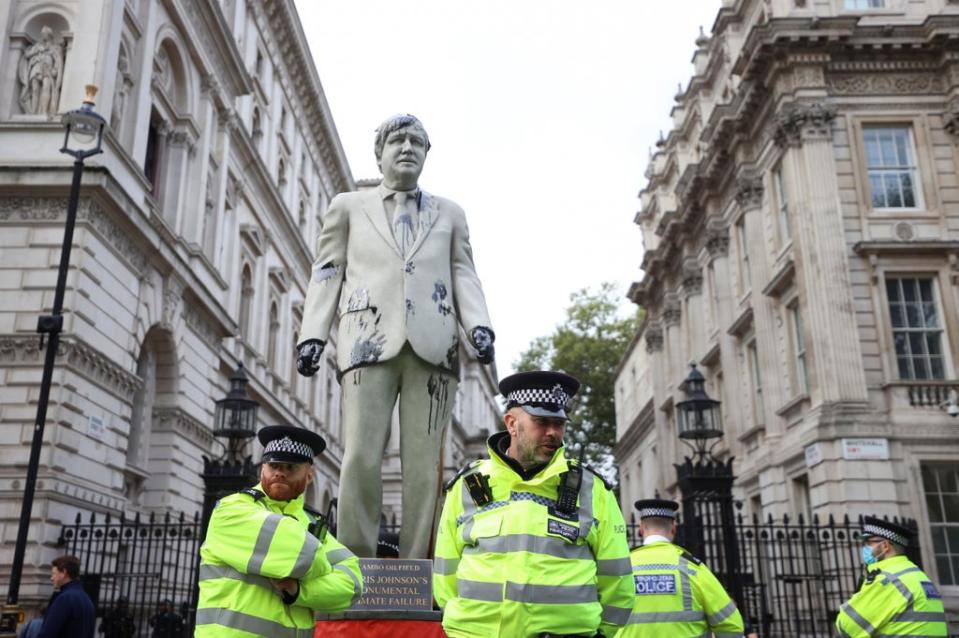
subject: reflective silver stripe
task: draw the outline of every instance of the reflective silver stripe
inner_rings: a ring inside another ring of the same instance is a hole
[[[456,573],[460,560],[461,559],[447,559],[436,557],[434,560],[434,573],[442,575],[451,575]]]
[[[713,638],[743,638],[744,634],[740,632],[736,633],[722,633],[704,634],[704,638],[708,638],[709,636],[713,636]]]
[[[344,547],[327,552],[326,556],[331,565],[353,558],[355,558],[355,554],[347,548]]]
[[[247,573],[254,573],[258,574],[261,570],[269,549],[270,544],[278,526],[283,517],[281,514],[271,514],[267,516],[262,525],[255,543],[254,550],[247,564]]]
[[[567,542],[562,538],[524,534],[512,534],[501,536],[477,539],[477,545],[464,547],[464,555],[488,553],[507,553],[523,551],[532,553],[548,555],[556,558],[594,560],[591,549],[585,544],[574,544]]]
[[[615,559],[601,559],[596,561],[597,567],[597,576],[623,576],[631,574],[632,570],[630,559],[627,557]]]
[[[245,583],[262,587],[271,591],[275,591],[268,579],[262,576],[251,574],[245,574],[234,569],[232,567],[206,564],[201,564],[199,570],[199,581],[210,580],[222,578],[241,581]]]
[[[889,622],[946,622],[945,612],[924,612],[912,610],[906,610],[893,617]]]
[[[840,611],[848,616],[861,628],[870,636],[875,632],[875,628],[862,616],[848,602],[841,605]]]
[[[337,564],[333,566],[333,569],[341,571],[349,575],[354,585],[354,593],[352,598],[351,605],[361,596],[362,592],[360,581],[351,569],[344,565]]]
[[[631,614],[631,609],[627,608],[623,608],[607,605],[603,605],[601,618],[602,622],[613,624],[621,626],[627,623]]]
[[[457,589],[458,597],[489,602],[499,602],[503,600],[502,589],[502,585],[498,583],[492,583],[468,580],[457,578]]]
[[[679,557],[679,578],[681,582],[683,605],[684,611],[689,611],[693,609],[692,600],[691,583],[689,579],[691,574],[696,574],[688,568],[688,560],[684,557]]]
[[[666,612],[642,612],[632,613],[628,620],[628,624],[641,624],[671,622],[694,622],[704,620],[706,615],[701,611],[690,610],[686,611]]]
[[[572,585],[543,585],[506,582],[505,598],[512,601],[526,603],[557,604],[597,603],[599,599],[596,584]]]
[[[461,534],[462,541],[465,543],[470,543],[470,535],[473,524],[473,517],[476,507],[467,487],[465,480],[461,479],[461,497],[463,508],[463,512],[459,519],[465,521]]]
[[[273,638],[312,638],[315,628],[303,629],[298,629],[294,627],[288,627],[276,622],[224,608],[199,608],[196,613],[196,626],[203,625],[216,624],[262,636],[269,636]]]
[[[707,616],[707,621],[711,627],[721,622],[733,614],[736,610],[736,606],[734,602],[730,600],[728,604],[714,614]]]
[[[919,568],[915,566],[910,567],[898,572],[891,573],[891,575],[896,577],[911,573],[918,572],[922,572]]]
[[[299,580],[306,576],[313,563],[317,549],[319,548],[319,540],[311,534],[307,533],[300,551],[289,577]]]
[[[894,586],[907,601],[907,604],[911,606],[914,600],[912,592],[908,588],[897,576],[897,574],[883,571],[881,573],[886,579],[890,583]],[[898,573],[906,573],[915,568],[911,568]],[[917,568],[916,571],[920,571]]]
[[[679,565],[675,564],[657,563],[652,563],[650,564],[636,565],[632,567],[632,572],[651,571],[659,571],[664,570],[673,571],[678,569]]]
[[[580,524],[580,537],[586,539],[593,524],[593,491],[594,477],[591,471],[584,470],[579,492],[580,496],[579,518]]]

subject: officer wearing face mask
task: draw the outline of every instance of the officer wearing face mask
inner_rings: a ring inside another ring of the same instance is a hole
[[[866,575],[858,592],[842,606],[835,624],[840,636],[851,638],[864,638],[876,636],[947,636],[947,628],[941,595],[928,576],[905,555],[905,549],[912,541],[912,532],[902,526],[873,517],[864,517],[861,554],[866,567]]]

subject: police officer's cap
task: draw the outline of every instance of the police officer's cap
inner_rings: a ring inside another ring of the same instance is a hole
[[[866,540],[874,538],[879,538],[887,540],[904,547],[908,547],[913,537],[913,532],[907,528],[897,524],[871,516],[867,516],[863,518],[863,525],[861,539]]]
[[[640,499],[635,502],[634,506],[639,512],[640,519],[651,518],[661,518],[675,520],[677,516],[677,512],[679,508],[679,504],[675,501],[662,499]]]
[[[499,382],[500,391],[507,401],[507,408],[520,407],[529,414],[535,416],[566,419],[569,403],[580,387],[580,382],[572,376],[560,372],[548,371],[530,371],[510,375]]]
[[[284,463],[313,463],[313,457],[319,455],[326,448],[326,441],[319,435],[306,429],[288,425],[276,425],[262,428],[257,435],[260,442],[264,447],[264,452],[262,458],[263,463],[275,462]]]

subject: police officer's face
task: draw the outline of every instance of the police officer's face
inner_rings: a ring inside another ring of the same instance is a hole
[[[509,455],[525,467],[549,462],[558,448],[562,446],[566,423],[564,419],[531,415],[521,408],[513,408],[505,415],[504,420],[511,437]]]
[[[268,462],[261,465],[261,483],[268,496],[274,500],[287,501],[294,499],[301,495],[312,482],[313,478],[311,465],[307,463],[292,463]]]
[[[417,126],[409,126],[393,131],[386,137],[380,157],[380,168],[384,177],[383,181],[385,186],[398,190],[410,190],[415,187],[424,164],[427,151],[427,138],[423,129]]]

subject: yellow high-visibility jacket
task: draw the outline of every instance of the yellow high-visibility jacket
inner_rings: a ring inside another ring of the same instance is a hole
[[[631,551],[631,557],[635,596],[633,611],[626,626],[617,634],[617,638],[640,638],[651,637],[688,638],[708,636],[719,638],[742,638],[744,634],[744,623],[736,606],[721,584],[707,567],[681,547],[668,542],[653,542]]]
[[[276,501],[267,496],[261,486],[222,498],[213,511],[205,540],[200,551],[199,597],[195,638],[252,638],[256,636],[268,636],[272,638],[312,638],[315,624],[314,611],[331,612],[345,610],[362,592],[362,578],[357,557],[329,534],[321,541],[308,530],[315,517],[303,509],[303,495],[291,501]],[[270,583],[271,579],[296,578],[299,582],[299,595],[288,606]]]
[[[449,638],[533,638],[544,632],[593,635],[600,627],[610,637],[629,615],[633,598],[624,521],[614,494],[588,468],[583,471],[575,512],[570,517],[555,510],[561,476],[569,467],[561,447],[546,467],[526,480],[493,450],[505,432],[490,437],[490,458],[473,463],[465,475],[476,473],[488,476],[492,502],[478,508],[461,476],[448,490],[438,530],[434,566],[433,594],[444,611],[443,626]]]
[[[835,625],[840,635],[849,638],[868,638],[874,636],[947,636],[947,627],[943,603],[939,591],[924,572],[905,556],[899,555],[876,562],[868,568],[867,576],[859,590],[851,599],[842,605]]]

